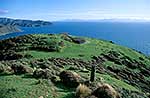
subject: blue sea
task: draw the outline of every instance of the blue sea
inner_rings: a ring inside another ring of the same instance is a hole
[[[144,53],[147,55],[150,55],[150,23],[146,22],[128,22],[130,23],[124,22],[85,22],[54,22],[52,25],[44,27],[37,27],[31,28],[27,27],[21,28],[23,31],[23,32],[7,34],[7,35],[0,36],[0,39],[5,39],[11,37],[28,34],[39,33],[58,33],[67,32],[72,35],[81,36],[91,37],[94,38],[108,40],[115,42],[117,44],[125,46],[131,48],[135,49]]]

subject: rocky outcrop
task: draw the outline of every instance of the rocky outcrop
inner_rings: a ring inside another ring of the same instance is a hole
[[[82,44],[86,42],[86,40],[82,38],[72,38],[72,41],[77,44]]]
[[[72,42],[78,44],[82,44],[86,42],[87,41],[83,38],[79,37],[73,37],[71,36],[67,33],[62,33],[61,35],[62,39],[63,39],[67,41]]]

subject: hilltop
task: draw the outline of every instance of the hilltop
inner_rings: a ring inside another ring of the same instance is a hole
[[[88,95],[90,96],[85,98],[100,98],[96,93],[101,91],[95,89],[100,86],[97,86],[98,83],[106,83],[115,89],[121,98],[149,98],[150,84],[150,69],[150,61],[148,57],[141,53],[129,48],[117,45],[111,41],[100,40],[91,38],[72,36],[65,33],[62,34],[33,34],[16,37],[3,40],[0,41],[0,88],[1,98],[64,98],[76,98],[76,93],[75,95],[77,85],[81,83],[85,85],[89,88],[86,92],[91,91],[94,96]],[[89,79],[93,64],[96,68],[95,81],[90,83]],[[113,98],[111,97],[104,97],[107,98]],[[87,89],[84,85],[83,87]]]

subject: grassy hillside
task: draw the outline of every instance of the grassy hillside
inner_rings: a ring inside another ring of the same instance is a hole
[[[96,89],[98,83],[106,83],[112,86],[119,94],[121,98],[149,98],[150,84],[150,69],[150,62],[149,58],[142,54],[129,48],[117,45],[112,42],[82,37],[71,36],[67,34],[35,34],[31,35],[26,35],[14,38],[12,38],[0,41],[0,98],[77,98],[75,95],[76,87],[72,87],[74,82],[72,82],[68,85],[63,82],[60,75],[62,71],[66,70],[73,73],[75,72],[82,78],[82,82],[78,82],[88,86],[92,90]],[[89,82],[90,74],[92,65],[96,65],[95,82]],[[93,97],[98,98],[100,97]],[[90,97],[88,98],[94,98]]]

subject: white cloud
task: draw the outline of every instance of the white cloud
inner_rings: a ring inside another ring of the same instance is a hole
[[[150,15],[139,14],[129,13],[131,14],[119,13],[112,13],[112,11],[110,10],[90,10],[74,11],[68,11],[70,10],[66,11],[58,10],[57,11],[51,12],[45,12],[39,13],[29,14],[26,16],[17,17],[17,18],[32,19],[42,19],[52,21],[62,20],[71,19],[75,19],[90,20],[105,19],[137,19],[150,20]]]
[[[0,9],[0,14],[4,14],[8,13],[8,10]]]

